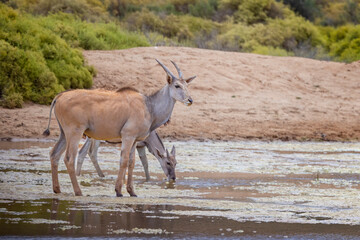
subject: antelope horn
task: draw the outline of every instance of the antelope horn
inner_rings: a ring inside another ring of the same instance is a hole
[[[172,63],[175,67],[179,75],[180,80],[183,76],[183,75],[180,69],[175,62],[171,61]]]
[[[155,59],[162,67],[168,75],[170,75],[172,79],[177,79],[169,69],[163,64],[159,61],[160,60]]]

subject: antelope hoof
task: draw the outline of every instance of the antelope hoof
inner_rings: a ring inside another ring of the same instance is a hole
[[[82,193],[80,192],[75,192],[75,196],[82,196]]]
[[[54,188],[53,187],[53,192],[56,194],[61,193],[60,188],[58,187]]]
[[[137,196],[133,190],[133,188],[129,186],[128,188],[127,186],[127,191],[130,195],[132,197],[137,197]]]
[[[120,191],[120,193],[116,190],[115,189],[116,193],[116,197],[123,197],[123,193],[122,195]]]

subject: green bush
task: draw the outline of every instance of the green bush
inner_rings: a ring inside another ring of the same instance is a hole
[[[339,0],[335,1],[331,1],[331,3],[324,4],[323,8],[321,9],[322,15],[317,21],[321,24],[327,26],[342,26],[348,24],[360,24],[360,0],[345,0],[347,1]]]
[[[295,48],[301,43],[307,41],[313,46],[319,45],[324,43],[324,40],[319,31],[312,23],[300,17],[295,16],[284,19],[278,19],[270,20],[267,27],[267,31],[270,35],[272,31],[277,32],[282,40],[283,41],[278,41],[279,45],[275,44],[270,44],[275,47],[281,46],[288,51],[292,51]],[[272,39],[276,39],[276,36],[273,36]],[[258,37],[259,40],[262,37]]]
[[[168,38],[161,34],[157,32],[149,32],[145,33],[147,39],[152,46],[181,46],[181,44],[176,40]],[[184,45],[187,46],[189,45]]]
[[[35,17],[17,12],[1,3],[0,6],[0,87],[0,96],[2,105],[9,107],[20,107],[23,101],[29,100],[40,104],[49,104],[55,95],[63,90],[77,88],[90,88],[92,84],[92,76],[96,73],[94,68],[86,64],[80,49],[99,49],[103,50],[118,49],[149,45],[144,35],[124,31],[114,23],[99,23],[95,24],[83,21],[74,15],[62,13],[53,14],[45,17]]]
[[[249,27],[244,25],[244,24],[239,23],[239,24],[228,23],[223,25],[222,31],[217,38],[217,41],[223,46],[223,50],[225,50],[244,51],[243,47],[244,43],[250,40]]]
[[[272,4],[274,4],[274,0],[244,0],[238,7],[238,11],[236,12],[235,17],[237,19],[248,24],[260,23],[264,23],[267,20]]]
[[[1,97],[3,98],[3,105],[9,107],[20,107],[23,100],[29,100],[38,103],[45,104],[49,104],[54,96],[58,93],[66,89],[73,88],[91,87],[92,83],[92,77],[88,69],[85,65],[81,52],[68,46],[65,41],[50,31],[42,27],[34,17],[20,15],[11,9],[1,4],[0,7],[0,76]],[[62,62],[62,68],[57,68],[56,62]],[[18,98],[21,93],[22,99]]]
[[[291,7],[294,11],[302,16],[307,19],[313,21],[318,17],[321,16],[321,9],[320,11],[321,5],[316,3],[319,1],[315,0],[283,0],[283,2]]]
[[[355,25],[347,25],[335,29],[333,28],[324,28],[323,31],[327,37],[326,46],[328,50],[330,55],[339,61],[350,62],[355,61],[360,59],[360,25],[353,26]]]
[[[136,12],[128,15],[125,20],[127,28],[133,31],[140,31],[149,32],[153,31],[161,33],[163,32],[164,23],[161,18],[154,13],[146,9],[144,9],[144,10],[140,12]]]
[[[239,6],[243,1],[244,0],[219,0],[219,8],[222,9],[227,9],[231,11],[232,12],[233,12],[237,11]]]
[[[42,26],[52,31],[62,38],[72,47],[79,47],[86,50],[101,50],[122,49],[143,46],[150,46],[144,35],[137,33],[125,31],[118,25],[113,22],[109,23],[98,23],[94,24],[83,21],[71,15],[63,13],[58,13],[41,19],[39,22]]]
[[[268,19],[283,18],[287,17],[288,15],[292,13],[289,9],[285,7],[282,3],[275,0],[220,0],[219,9],[226,12],[233,17],[235,22],[240,22],[248,24],[266,23]]]
[[[54,96],[65,89],[59,84],[55,75],[48,67],[44,59],[40,53],[28,50],[23,50],[12,46],[3,40],[0,40],[0,90],[2,101],[2,105],[9,108],[20,107],[22,106],[23,100],[31,100],[31,101],[43,104],[49,104]]]
[[[64,12],[75,15],[81,19],[93,22],[98,21],[110,21],[109,14],[104,5],[101,1],[97,0],[11,0],[11,6],[36,15],[47,15],[56,13],[60,12]]]
[[[283,49],[279,48],[275,48],[270,46],[265,46],[259,45],[253,48],[255,49],[251,52],[253,53],[265,55],[278,56],[292,56],[295,54],[291,53],[290,53]]]
[[[169,15],[162,18],[154,13],[147,10],[143,10],[142,12],[137,12],[132,14],[128,16],[126,20],[128,28],[134,31],[142,31],[147,33],[152,32],[156,32],[161,34],[168,38],[176,39],[176,41],[180,42],[184,41],[193,40],[198,34],[209,33],[215,29],[219,28],[220,24],[215,23],[210,20],[208,20],[188,15]]]
[[[310,23],[306,21],[302,18],[293,16],[292,18],[280,19],[270,19],[267,24],[257,24],[249,25],[242,23],[235,24],[231,23],[223,24],[219,38],[220,41],[224,43],[225,46],[233,46],[237,45],[239,50],[250,52],[252,52],[259,46],[266,46],[271,48],[269,49],[277,49],[281,48],[285,50],[285,52],[290,52],[297,48],[298,45],[305,41],[310,41],[312,46],[317,46],[323,42],[320,32]]]
[[[163,3],[161,3],[155,2],[151,4],[146,6],[147,9],[152,12],[159,14],[163,14],[163,13],[167,15],[174,14],[178,14],[178,13],[175,8],[175,7],[171,2]]]
[[[216,0],[199,0],[194,4],[190,4],[189,6],[189,10],[190,14],[196,17],[207,18],[211,18],[215,13],[218,7],[218,1]]]
[[[195,4],[196,0],[171,0],[171,2],[174,6],[176,11],[181,13],[185,14],[189,13],[189,6]]]
[[[22,108],[23,106],[23,98],[21,94],[19,93],[11,93],[9,94],[4,96],[3,100],[0,101],[1,105],[1,106],[12,109],[15,108]]]

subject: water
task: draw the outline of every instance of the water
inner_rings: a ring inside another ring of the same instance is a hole
[[[360,143],[318,142],[265,142],[255,141],[233,142],[198,142],[194,141],[182,142],[164,142],[167,147],[176,146],[177,158],[177,180],[175,185],[168,184],[158,162],[152,155],[148,154],[151,181],[146,183],[140,161],[136,160],[134,175],[134,185],[138,198],[130,198],[123,189],[124,198],[115,198],[114,187],[118,169],[120,151],[114,145],[102,144],[99,151],[99,163],[105,174],[105,178],[99,178],[89,159],[84,162],[82,176],[78,177],[84,196],[79,198],[74,196],[70,180],[63,163],[61,161],[59,177],[62,194],[52,193],[49,151],[55,142],[20,141],[0,142],[0,237],[7,238],[44,238],[65,237],[80,238],[84,237],[101,238],[146,238],[227,239],[261,239],[265,238],[278,239],[355,239],[360,237]]]

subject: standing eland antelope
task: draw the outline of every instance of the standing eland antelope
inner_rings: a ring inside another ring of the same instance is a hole
[[[176,177],[175,170],[176,164],[177,162],[175,156],[175,146],[173,146],[170,155],[164,145],[156,131],[157,130],[153,130],[145,140],[137,143],[136,147],[145,172],[146,181],[150,181],[150,176],[148,168],[148,159],[147,161],[145,146],[149,151],[149,152],[155,156],[159,162],[161,167],[163,170],[169,181],[175,181]],[[81,168],[87,154],[90,158],[97,172],[100,177],[104,177],[103,173],[99,166],[97,158],[97,152],[101,141],[95,139],[87,138],[83,146],[80,150],[77,160],[76,175],[79,176],[81,172]]]
[[[48,127],[44,132],[44,136],[48,136],[50,132],[49,128],[50,124],[52,108],[55,108],[54,112],[60,128],[60,136],[58,141],[50,152],[53,190],[56,193],[61,193],[58,176],[58,166],[59,160],[64,151],[66,150],[64,161],[71,180],[74,191],[76,196],[82,196],[75,172],[75,160],[77,155],[79,142],[84,134],[89,137],[98,140],[122,140],[121,148],[120,167],[115,185],[116,197],[123,197],[121,191],[126,171],[126,167],[128,169],[127,192],[132,196],[136,197],[133,185],[133,170],[135,162],[135,150],[136,142],[145,140],[148,135],[154,130],[165,123],[169,121],[176,101],[179,101],[188,106],[194,103],[188,91],[187,86],[196,76],[184,79],[181,71],[175,63],[171,61],[178,73],[178,79],[166,66],[156,59],[166,73],[167,84],[162,88],[151,95],[146,96],[131,88],[123,88],[117,91],[109,91],[96,89],[92,90],[85,90],[81,89],[63,92],[57,95],[52,102],[50,112]]]

